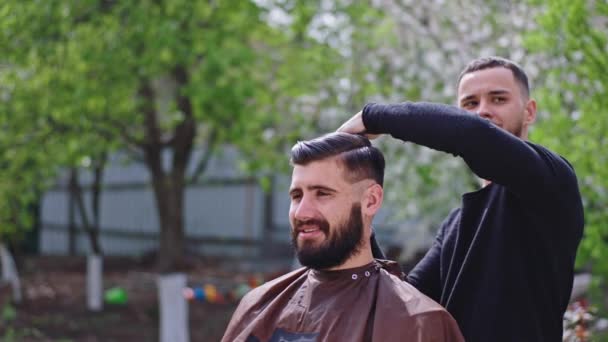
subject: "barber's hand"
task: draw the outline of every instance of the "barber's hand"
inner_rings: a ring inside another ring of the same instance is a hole
[[[338,128],[337,132],[343,132],[355,134],[364,134],[367,138],[371,140],[377,138],[380,134],[365,134],[366,129],[363,122],[362,117],[362,112],[359,112],[356,114]]]

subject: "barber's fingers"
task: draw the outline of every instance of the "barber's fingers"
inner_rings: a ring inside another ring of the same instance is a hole
[[[363,122],[362,117],[362,112],[359,112],[356,114],[339,127],[337,131],[339,132],[343,132],[355,134],[364,134],[369,140],[374,139],[381,135],[377,134],[365,134],[366,129]]]
[[[362,116],[362,112],[359,112],[352,117],[340,126],[337,131],[339,132],[343,132],[355,134],[361,134],[365,132],[365,127],[363,123]]]

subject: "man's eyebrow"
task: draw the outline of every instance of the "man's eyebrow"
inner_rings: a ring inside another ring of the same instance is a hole
[[[510,92],[511,91],[500,89],[498,90],[494,90],[489,92],[490,95],[500,95],[509,94]]]
[[[499,89],[497,90],[493,90],[487,93],[490,95],[496,96],[497,95],[505,95],[510,93],[510,91],[503,89]],[[468,95],[460,99],[459,102],[463,102],[469,100],[477,98],[477,95],[473,94],[469,95]]]
[[[329,192],[334,192],[338,191],[334,189],[326,186],[320,185],[310,185],[312,186],[308,186],[307,189],[312,190],[321,190]]]
[[[337,190],[326,186],[320,185],[311,185],[306,187],[307,190],[322,190],[328,192],[333,192],[331,193],[337,192]],[[299,187],[295,187],[295,188],[290,189],[289,194],[292,195],[295,193],[298,193],[302,191],[303,190]]]
[[[469,95],[465,97],[464,97],[459,100],[459,102],[462,102],[476,98],[476,95]]]

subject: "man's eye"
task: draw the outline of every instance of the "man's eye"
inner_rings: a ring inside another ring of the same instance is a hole
[[[317,195],[322,197],[327,196],[328,196],[331,194],[327,192],[323,192],[321,191],[317,193]]]
[[[462,104],[462,108],[474,108],[477,104],[477,102],[473,101],[470,101],[466,102]]]
[[[301,195],[299,194],[291,194],[290,197],[292,201],[296,201],[300,199],[301,197]]]
[[[506,98],[500,97],[496,97],[498,98],[494,98],[493,101],[494,103],[498,103],[498,104],[506,102]]]

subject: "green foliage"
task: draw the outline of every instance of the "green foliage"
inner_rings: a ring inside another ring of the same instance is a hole
[[[533,52],[541,54],[552,63],[547,63],[542,71],[544,75],[543,86],[537,93],[541,110],[545,116],[532,135],[534,139],[562,154],[572,163],[576,170],[585,208],[585,229],[584,238],[579,249],[577,260],[578,266],[591,265],[594,274],[608,281],[608,211],[608,154],[608,98],[606,94],[608,87],[608,49],[608,27],[606,23],[608,19],[608,3],[600,1],[570,0],[555,0],[545,4],[545,13],[538,18],[539,28],[526,36],[526,44]]]
[[[341,67],[341,55],[329,42],[309,36],[310,22],[318,15],[318,2],[268,2],[270,7],[264,7],[251,1],[197,1],[183,0],[161,1],[65,1],[61,0],[33,1],[7,0],[0,3],[0,126],[6,134],[0,138],[0,150],[3,166],[0,170],[0,231],[12,234],[28,224],[27,205],[36,200],[62,168],[87,165],[101,155],[117,150],[126,151],[136,160],[144,160],[156,178],[149,151],[171,151],[174,157],[172,166],[160,172],[162,177],[173,177],[158,183],[174,185],[191,176],[184,173],[199,162],[190,158],[192,145],[213,152],[216,146],[225,144],[237,146],[244,154],[249,170],[263,172],[286,168],[285,147],[307,132],[310,123],[319,120],[318,114],[305,111],[306,101],[331,88],[332,78]],[[282,6],[291,23],[274,23],[267,18],[271,8]],[[193,123],[193,137],[184,128]],[[176,161],[180,158],[188,164],[184,167]],[[181,232],[181,227],[170,228]]]
[[[0,321],[6,323],[13,320],[17,317],[17,312],[15,308],[9,303],[7,303],[3,306],[2,311],[0,317]]]
[[[17,342],[27,340],[45,340],[45,336],[36,328],[18,328],[8,327],[0,336],[0,340],[4,342]],[[73,341],[68,339],[58,339],[57,342],[61,341],[68,342]]]

